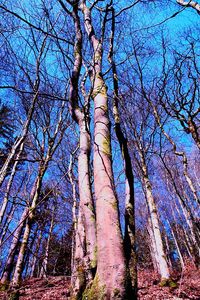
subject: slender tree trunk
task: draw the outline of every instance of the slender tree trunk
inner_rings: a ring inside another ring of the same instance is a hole
[[[176,247],[179,257],[182,269],[186,268],[185,267],[185,266],[182,254],[181,253],[179,245],[173,229],[171,228],[170,227],[172,235],[175,243]]]
[[[38,91],[37,90],[33,99],[32,104],[29,110],[28,114],[27,119],[24,124],[22,132],[20,137],[18,138],[17,139],[12,147],[11,151],[6,160],[1,170],[0,171],[0,186],[1,186],[7,174],[7,172],[11,162],[14,158],[19,147],[20,147],[19,154],[18,152],[17,158],[18,159],[23,151],[25,140],[26,137],[28,132],[30,123],[31,121],[38,95]],[[16,168],[18,163],[17,159],[14,165],[15,170]]]
[[[193,262],[195,266],[199,266],[198,265],[194,254],[195,252],[193,248],[193,246],[189,237],[188,238],[188,233],[186,231],[185,226],[182,226],[183,233],[185,238],[185,242],[184,243],[187,251],[190,258]],[[177,206],[176,201],[175,203],[176,213],[178,214],[180,221],[182,218],[182,214],[180,212],[179,208]],[[175,216],[174,209],[175,208],[171,209],[174,220],[175,222]]]
[[[34,217],[34,212],[37,205],[38,199],[40,193],[42,181],[44,175],[49,161],[49,156],[47,155],[45,162],[41,162],[39,169],[38,175],[32,189],[31,196],[32,194],[32,201],[30,209],[29,207],[29,212],[22,241],[18,257],[16,264],[15,269],[12,280],[12,288],[14,289],[18,287],[20,283],[20,281],[22,274],[25,255],[26,250],[27,248],[28,240],[30,235],[31,225],[33,221]]]
[[[162,132],[167,139],[170,143],[172,145],[174,154],[179,157],[181,157],[183,165],[184,171],[183,173],[186,180],[195,200],[199,205],[200,203],[200,201],[198,197],[196,189],[190,176],[188,172],[188,160],[186,155],[184,151],[177,151],[177,146],[173,139],[169,136],[169,134],[165,131],[156,107],[148,98],[147,100],[150,104],[152,107],[154,114],[156,120]]]
[[[18,160],[20,157],[24,147],[24,143],[22,143],[20,147],[19,153],[17,154],[15,163],[14,163],[10,177],[8,181],[8,183],[6,189],[6,193],[5,191],[3,202],[0,211],[0,225],[2,224],[3,218],[5,213],[9,198],[9,195],[13,181],[16,172],[17,166],[19,161]]]
[[[19,286],[20,280],[22,275],[24,259],[30,233],[31,227],[30,220],[28,217],[26,224],[24,233],[18,256],[17,261],[15,268],[15,269],[12,280],[12,287],[14,288],[18,288]]]
[[[76,195],[76,186],[74,181],[73,170],[73,156],[76,152],[78,148],[76,148],[74,152],[71,154],[70,155],[70,160],[68,170],[68,175],[72,189],[72,196],[73,200],[72,211],[72,216],[73,226],[72,224],[73,230],[72,234],[71,259],[71,272],[74,268],[74,262],[75,264],[74,258],[75,252],[76,238],[77,226],[78,220],[77,215],[78,205],[78,201]],[[71,276],[71,284],[73,287],[74,277],[74,276]]]
[[[33,255],[33,259],[31,264],[31,268],[30,277],[35,277],[36,264],[37,262],[38,256],[37,258],[39,250],[42,238],[42,232],[41,230],[37,241],[37,242],[35,250]]]
[[[169,239],[166,233],[164,237],[165,239],[166,248],[167,256],[167,262],[171,269],[172,269],[173,266],[172,265],[171,257],[170,256],[170,252]]]
[[[1,232],[0,239],[0,249],[1,247],[3,242],[6,235],[8,231],[9,226],[13,218],[13,217],[16,207],[13,203],[12,205],[9,212],[8,211],[8,215],[6,216],[4,224],[3,229]]]
[[[80,135],[80,150],[78,162],[79,195],[80,199],[79,208],[77,231],[75,241],[74,261],[74,265],[72,275],[72,279],[73,293],[78,296],[83,291],[86,286],[91,280],[95,274],[96,262],[97,251],[96,246],[96,229],[94,207],[92,196],[90,178],[89,162],[90,152],[90,137],[86,123],[85,117],[84,119],[79,121]]]
[[[16,231],[14,232],[14,236],[12,241],[8,257],[1,280],[1,284],[4,285],[9,283],[10,278],[13,268],[13,264],[17,248],[19,244],[20,238],[24,227],[28,212],[29,212],[28,208],[26,207],[24,210],[20,220],[17,227]]]
[[[173,236],[174,241],[177,251],[177,252],[179,256],[180,261],[182,269],[186,268],[185,267],[185,266],[182,254],[181,253],[179,245],[173,229],[170,223],[168,218],[167,217],[166,215],[166,220],[170,229],[170,230],[172,234],[172,238]]]
[[[147,203],[149,210],[152,227],[153,235],[154,233],[155,243],[156,249],[159,268],[160,273],[161,277],[161,283],[163,280],[163,282],[170,279],[170,274],[166,259],[166,256],[164,250],[161,234],[158,216],[156,205],[155,201],[153,196],[152,189],[148,176],[147,168],[145,163],[145,159],[143,157],[142,153],[140,153],[142,167],[143,173],[143,179],[145,190]]]
[[[200,248],[199,243],[200,239],[199,234],[199,229],[195,224],[194,218],[189,207],[188,206],[180,193],[173,178],[171,171],[166,164],[166,163],[162,157],[161,158],[166,170],[170,177],[171,181],[172,184],[175,191],[181,208],[187,224],[190,230],[191,236],[191,238],[193,242],[193,247],[195,250],[196,261],[197,261],[199,265],[200,262]]]
[[[49,229],[47,242],[46,247],[45,254],[41,269],[40,276],[41,277],[45,277],[46,279],[47,275],[47,268],[49,253],[50,242],[53,230],[54,225],[55,211],[55,206],[53,209],[51,221],[50,227]]]
[[[159,261],[156,247],[155,239],[152,227],[151,219],[149,217],[148,219],[148,223],[147,228],[149,235],[150,251],[153,264],[154,268],[154,270],[160,274],[159,264],[158,261]]]

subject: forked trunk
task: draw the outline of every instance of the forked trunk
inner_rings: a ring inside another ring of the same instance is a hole
[[[101,41],[96,38],[92,24],[91,16],[91,12],[86,5],[85,1],[83,1],[81,7],[84,17],[84,23],[87,34],[93,48],[94,56],[94,68],[92,77],[93,91],[92,96],[94,100],[94,184],[96,203],[96,219],[97,241],[97,270],[95,278],[91,287],[86,295],[90,299],[88,296],[93,292],[93,299],[126,299],[126,277],[127,273],[125,257],[123,247],[123,242],[119,220],[118,201],[115,193],[112,166],[112,158],[110,132],[110,123],[108,113],[108,109],[107,88],[102,76],[101,63],[103,54]]]

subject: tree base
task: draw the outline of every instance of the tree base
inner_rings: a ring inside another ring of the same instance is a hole
[[[164,287],[177,288],[178,286],[178,284],[174,281],[171,279],[169,279],[163,278],[159,284],[160,287]]]
[[[97,275],[96,275],[94,279],[91,284],[87,287],[86,288],[83,294],[82,299],[83,300],[104,300],[106,298],[105,295],[105,288],[104,286],[100,286],[99,281],[99,279]]]
[[[11,282],[7,281],[3,283],[0,283],[0,291],[4,291],[8,290],[9,286],[9,283]]]
[[[9,293],[9,300],[19,300],[19,296],[20,296],[19,290],[15,290]]]

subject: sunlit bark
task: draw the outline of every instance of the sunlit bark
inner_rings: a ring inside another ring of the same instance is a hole
[[[143,156],[141,152],[140,154],[141,162],[143,174],[143,181],[145,189],[147,203],[149,210],[152,227],[152,229],[155,241],[155,245],[156,249],[159,268],[160,273],[161,277],[161,281],[164,280],[169,280],[170,278],[170,274],[166,259],[166,256],[164,251],[163,242],[162,240],[160,228],[158,216],[156,204],[153,196],[151,184],[148,177],[147,167]]]
[[[101,41],[95,36],[94,29],[92,25],[91,13],[90,9],[86,6],[86,2],[82,0],[81,8],[84,15],[84,25],[93,49],[93,61],[94,61],[92,78],[93,90],[92,96],[94,100],[94,146],[94,183],[96,203],[97,242],[97,270],[93,285],[97,285],[102,299],[124,299],[126,292],[125,286],[126,284],[126,266],[125,257],[123,249],[123,241],[119,221],[118,202],[114,188],[112,165],[112,159],[110,139],[110,123],[108,113],[108,109],[107,88],[103,78],[101,68],[103,51]]]
[[[72,260],[72,280],[71,280],[73,292],[73,297],[79,299],[84,291],[84,290],[94,277],[96,266],[96,230],[94,206],[91,189],[90,174],[90,153],[91,149],[90,134],[90,126],[88,113],[89,103],[86,95],[84,95],[85,104],[84,109],[79,108],[78,96],[78,87],[80,72],[82,65],[82,34],[79,16],[78,13],[78,2],[73,4],[72,16],[74,21],[76,37],[74,48],[74,65],[72,75],[70,82],[70,93],[69,100],[70,111],[73,118],[77,123],[80,131],[79,146],[78,171],[79,191],[80,202],[79,203],[79,210],[77,220],[74,220],[76,233],[75,234],[74,246]],[[74,218],[76,219],[75,212],[74,210]],[[61,5],[65,5],[60,1]]]
[[[193,1],[187,1],[181,0],[177,0],[178,1],[176,2],[182,6],[186,7],[190,7],[194,9],[200,14],[200,4],[197,3],[199,2]]]
[[[137,264],[135,242],[135,212],[134,189],[134,178],[131,159],[128,147],[128,142],[121,128],[121,123],[119,111],[118,107],[119,97],[119,91],[117,71],[116,65],[113,56],[114,39],[115,31],[115,12],[113,8],[112,13],[112,20],[110,42],[110,47],[109,52],[108,59],[112,67],[113,83],[113,89],[114,87],[113,96],[113,113],[115,125],[115,130],[117,138],[118,139],[124,164],[124,168],[126,177],[125,192],[126,196],[125,201],[125,229],[124,246],[127,263],[130,273],[135,299],[137,296]]]
[[[1,280],[1,284],[9,284],[9,282],[13,268],[14,259],[16,254],[17,247],[19,244],[19,243],[23,228],[24,228],[26,219],[28,214],[28,208],[25,208],[23,212],[19,222],[17,226],[17,228],[13,234],[14,235],[13,238],[8,256],[8,257],[4,270]]]

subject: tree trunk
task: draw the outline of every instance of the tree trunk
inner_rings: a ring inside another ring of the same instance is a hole
[[[40,193],[42,181],[44,175],[49,161],[49,156],[47,155],[45,162],[41,162],[39,169],[38,175],[31,191],[32,199],[31,207],[30,207],[23,237],[18,257],[16,264],[15,269],[12,280],[12,288],[14,289],[18,287],[20,283],[20,281],[22,274],[25,255],[26,250],[27,248],[28,240],[30,235],[31,225],[33,221],[34,217],[34,212],[37,205],[38,199]]]
[[[33,259],[31,265],[31,270],[30,275],[31,277],[35,277],[35,273],[37,260],[38,256],[37,258],[39,250],[42,238],[42,232],[41,230],[37,241],[37,242],[35,250],[33,255]]]
[[[155,243],[156,249],[159,268],[160,273],[161,277],[161,283],[163,280],[163,282],[170,279],[170,274],[166,259],[166,256],[164,250],[159,223],[158,215],[155,201],[152,193],[152,189],[148,176],[147,168],[145,163],[145,159],[144,159],[142,154],[140,153],[142,167],[143,175],[143,179],[145,190],[147,203],[150,215],[150,216],[152,227],[153,234],[155,239]]]
[[[48,277],[47,276],[47,268],[49,253],[50,242],[51,238],[54,225],[55,211],[55,206],[53,209],[51,221],[50,227],[49,229],[47,242],[46,246],[45,255],[42,265],[40,275],[41,278],[45,277],[44,278]]]
[[[11,162],[14,158],[19,147],[20,147],[19,154],[18,152],[17,159],[18,159],[23,151],[26,135],[27,135],[32,117],[37,99],[38,95],[38,90],[37,90],[33,99],[31,106],[28,113],[27,119],[24,124],[22,132],[20,137],[16,139],[16,140],[13,146],[12,147],[11,151],[6,160],[1,170],[0,171],[0,186],[1,186],[7,174],[7,172]],[[16,161],[14,165],[15,169],[16,168],[18,161]],[[38,85],[37,89],[40,87]]]
[[[28,217],[26,224],[24,233],[18,256],[17,261],[15,268],[15,269],[12,280],[12,288],[14,288],[14,289],[19,287],[20,280],[22,275],[24,259],[29,237],[31,228],[30,220]]]
[[[70,89],[69,106],[72,117],[78,124],[80,132],[79,147],[80,149],[78,161],[78,170],[79,192],[80,201],[79,206],[78,220],[76,220],[76,198],[74,192],[74,206],[73,210],[74,224],[74,230],[76,230],[75,239],[72,251],[72,282],[73,295],[76,299],[80,298],[87,285],[89,285],[95,274],[96,268],[96,258],[97,254],[96,243],[96,220],[92,195],[90,177],[90,154],[91,148],[89,115],[88,117],[89,109],[89,100],[87,96],[83,94],[85,102],[84,110],[79,107],[78,98],[78,84],[82,62],[82,34],[78,12],[78,2],[73,5],[73,9],[72,14],[74,21],[76,36],[74,48],[74,66],[70,83]],[[74,190],[72,177],[71,179],[72,186]]]
[[[155,241],[155,239],[152,227],[151,219],[149,217],[148,219],[147,230],[149,234],[150,251],[153,264],[154,268],[154,270],[160,274],[159,263],[158,264],[159,259],[158,261],[158,257]]]
[[[88,292],[96,291],[96,295],[94,294],[92,299],[125,299],[126,291],[126,277],[127,273],[125,257],[123,247],[123,242],[119,220],[118,202],[114,188],[112,165],[112,160],[110,134],[110,123],[108,115],[108,109],[107,88],[103,79],[101,67],[102,55],[102,43],[96,38],[92,24],[91,17],[91,13],[83,0],[81,7],[84,15],[84,22],[86,31],[93,48],[94,56],[94,67],[92,79],[93,89],[92,96],[94,100],[94,175],[94,184],[96,203],[97,252],[97,260],[98,262],[96,275],[91,288]]]
[[[110,49],[108,59],[112,67],[113,83],[114,92],[113,93],[113,113],[115,125],[115,130],[116,134],[120,147],[122,156],[124,163],[124,167],[126,179],[125,187],[126,191],[125,206],[125,228],[124,245],[125,253],[127,261],[127,266],[130,271],[130,275],[132,283],[133,291],[135,299],[137,298],[137,262],[135,242],[135,209],[134,186],[134,178],[132,164],[130,155],[128,147],[128,143],[126,138],[121,128],[121,123],[119,111],[118,107],[119,97],[119,91],[117,71],[116,65],[113,56],[114,39],[115,31],[115,12],[112,8],[112,23],[110,41]]]
[[[9,283],[9,282],[13,267],[13,264],[17,248],[18,247],[22,231],[24,227],[26,218],[29,211],[27,207],[24,210],[17,227],[16,231],[14,232],[14,236],[12,242],[9,253],[5,268],[1,279],[1,284],[4,285]]]
[[[17,154],[15,163],[14,163],[10,177],[7,184],[6,191],[4,195],[4,197],[0,212],[0,226],[2,223],[3,219],[6,209],[8,203],[9,195],[13,181],[16,172],[17,166],[19,161],[18,160],[20,157],[24,147],[24,143],[22,143],[20,147],[19,153]]]

